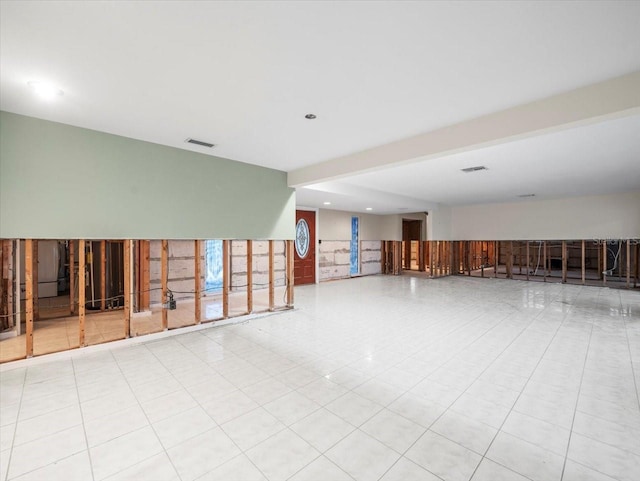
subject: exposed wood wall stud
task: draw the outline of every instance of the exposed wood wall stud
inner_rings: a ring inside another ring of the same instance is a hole
[[[586,285],[586,263],[585,256],[586,258],[585,240],[581,240],[581,281],[582,285]]]
[[[223,289],[222,298],[223,318],[229,318],[229,298],[230,276],[230,251],[229,249],[230,245],[230,241],[225,239],[223,242]]]
[[[85,239],[78,240],[78,304],[79,326],[79,347],[85,347],[85,317],[86,295],[86,264]]]
[[[33,332],[34,328],[33,301],[34,283],[33,272],[34,268],[33,249],[33,239],[25,239],[25,292],[26,300],[26,357],[32,357],[34,352],[33,345]]]
[[[253,252],[253,240],[247,240],[247,309],[248,313],[253,313]]]
[[[561,246],[562,268],[562,283],[566,283],[567,279],[567,248],[566,241],[563,240]]]
[[[100,242],[100,267],[101,271],[100,275],[101,293],[101,300],[100,304],[102,312],[106,310],[106,271],[107,265],[106,246],[107,244],[105,239]]]
[[[287,240],[285,248],[286,248],[286,259],[287,281],[287,307],[293,307],[294,301],[294,244],[292,240]]]
[[[274,241],[269,239],[269,256],[268,260],[269,274],[269,311],[273,311],[275,307],[275,282],[274,259]]]
[[[201,303],[202,291],[201,268],[202,259],[201,258],[201,240],[194,240],[194,291],[195,295],[194,302],[194,306],[195,324],[201,324]]]
[[[132,240],[124,240],[124,264],[123,268],[124,286],[124,335],[127,339],[130,335],[130,326],[132,306],[131,300],[133,291],[131,282],[132,272],[132,265],[131,261],[132,253]]]
[[[161,288],[162,296],[161,294],[162,312],[162,330],[168,330],[168,311],[166,307],[168,299],[168,240],[164,239],[161,244]]]
[[[38,321],[40,319],[39,310],[39,263],[38,244],[38,240],[33,240],[33,260],[34,264],[33,277],[34,290],[33,293],[33,303],[34,321]]]

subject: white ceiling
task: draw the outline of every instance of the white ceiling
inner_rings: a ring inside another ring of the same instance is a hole
[[[0,109],[288,171],[339,157],[621,75],[640,70],[640,2],[186,2],[0,2]],[[345,209],[361,210],[370,205],[376,211],[419,210],[434,202],[458,204],[512,199],[515,194],[535,192],[538,196],[562,196],[637,188],[638,143],[628,131],[638,128],[638,118],[583,128],[429,161],[425,163],[345,179],[311,189],[299,189],[299,204],[321,206],[327,195],[344,196]],[[49,80],[66,92],[54,102],[43,103],[33,96],[26,83],[31,80]],[[457,165],[484,163],[491,170],[459,179]],[[212,151],[183,143],[188,136],[218,144]],[[540,177],[541,165],[552,166],[555,171]],[[317,120],[304,120],[305,113],[317,114]]]
[[[348,210],[352,202],[373,204],[373,212],[381,214],[398,213],[404,210],[427,211],[435,204],[459,205],[481,203],[529,201],[517,196],[527,194],[535,194],[535,199],[546,199],[588,194],[602,194],[640,190],[640,115],[624,118],[461,153],[350,177],[344,181],[326,182],[319,186],[324,191],[324,197],[314,190],[312,195],[305,189],[298,189],[298,200],[302,203],[310,203],[306,196],[313,195],[312,199],[332,202],[333,209]],[[358,194],[356,199],[333,196],[333,186],[346,184],[369,189],[370,197]],[[376,202],[388,194],[402,192],[409,201]],[[465,174],[459,169],[484,165],[488,170]]]

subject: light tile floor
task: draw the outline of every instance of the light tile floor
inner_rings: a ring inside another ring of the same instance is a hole
[[[93,480],[208,481],[397,480],[537,480],[541,481],[640,480],[640,411],[637,387],[640,383],[640,295],[636,292],[588,287],[455,277],[436,279],[376,276],[296,288],[296,310],[238,324],[189,332],[137,345],[71,353],[68,359],[0,368],[0,480]]]

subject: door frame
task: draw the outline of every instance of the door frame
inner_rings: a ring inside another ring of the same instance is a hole
[[[319,233],[319,209],[310,207],[300,206],[296,206],[296,210],[309,211],[315,212],[315,230],[316,236],[314,250],[315,248],[315,264],[314,268],[315,272],[315,280],[314,284],[319,284],[319,242],[320,238]]]

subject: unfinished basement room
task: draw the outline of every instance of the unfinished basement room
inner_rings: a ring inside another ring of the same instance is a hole
[[[114,1],[0,0],[0,481],[638,481],[640,469],[640,2],[631,0],[521,1]]]

